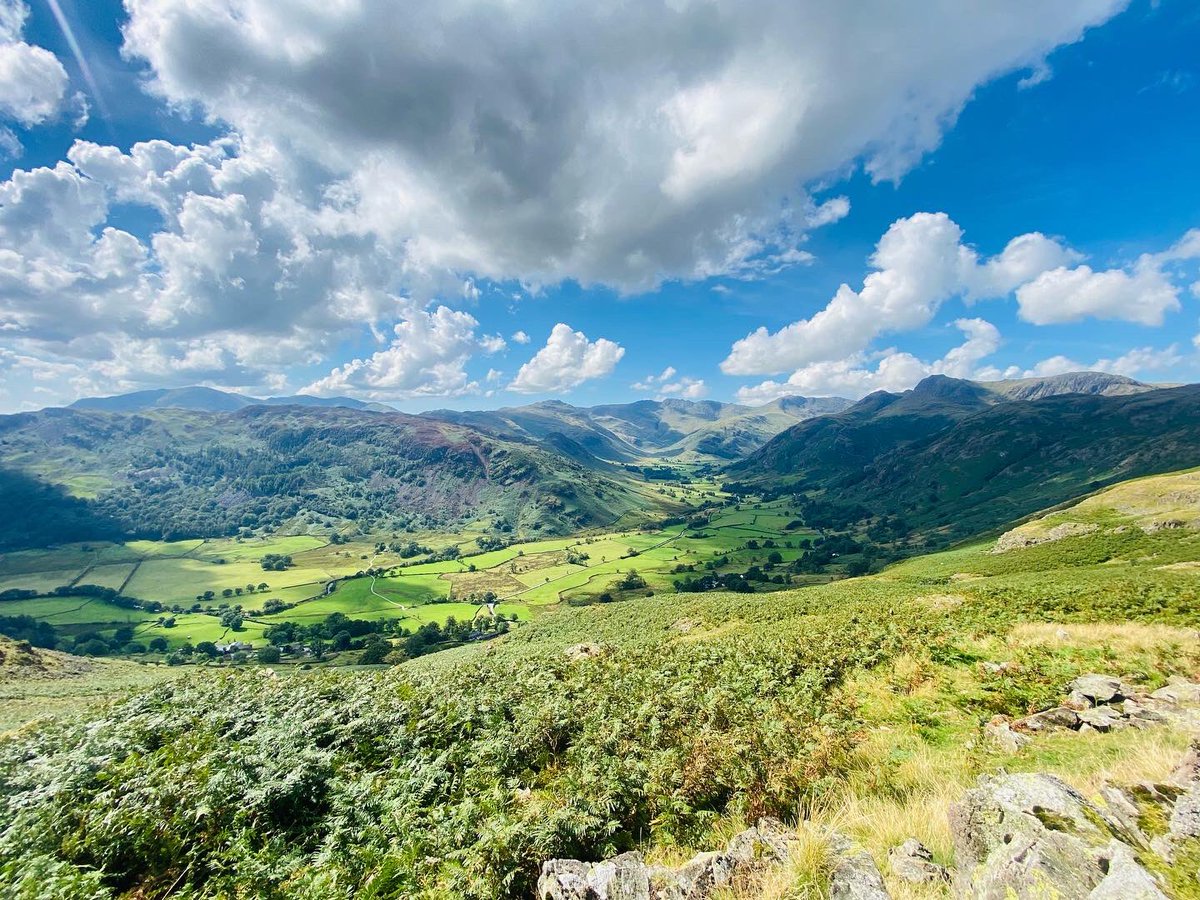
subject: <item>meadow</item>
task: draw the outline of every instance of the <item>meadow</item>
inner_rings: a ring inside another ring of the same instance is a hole
[[[650,484],[646,489],[718,504],[699,520],[657,528],[587,532],[570,537],[520,541],[497,549],[481,550],[479,538],[489,536],[480,524],[457,533],[419,532],[412,534],[352,535],[332,543],[326,535],[278,535],[199,540],[80,544],[0,555],[0,590],[35,591],[41,596],[0,601],[0,616],[33,616],[80,640],[95,636],[111,642],[119,633],[141,652],[157,637],[170,649],[234,641],[260,646],[265,629],[282,622],[315,623],[334,613],[369,621],[389,620],[410,632],[429,622],[472,621],[481,611],[481,597],[498,599],[495,611],[519,623],[562,603],[585,604],[673,590],[682,570],[721,574],[766,565],[772,549],[783,566],[800,556],[799,542],[816,534],[795,526],[798,513],[785,501],[737,503],[704,484],[700,486]],[[64,593],[75,585],[98,585],[162,607],[149,612]],[[411,540],[439,555],[454,547],[457,558],[403,558],[396,549]],[[270,555],[290,557],[291,564],[280,571],[264,571],[262,560]],[[219,614],[232,607],[243,612],[239,627],[223,627]],[[787,584],[762,583],[759,589],[777,589]]]

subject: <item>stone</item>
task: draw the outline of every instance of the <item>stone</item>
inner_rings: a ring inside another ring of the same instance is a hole
[[[537,886],[538,900],[650,900],[649,872],[640,854],[634,851],[592,865],[576,860],[557,859],[544,862]]]
[[[1120,713],[1107,706],[1099,706],[1078,712],[1078,718],[1081,723],[1089,726],[1100,732],[1106,732],[1123,727],[1127,725]]]
[[[1140,728],[1161,724],[1168,721],[1168,717],[1156,709],[1154,705],[1157,701],[1145,700],[1138,701],[1130,699],[1125,701],[1122,705],[1122,712],[1129,725]]]
[[[540,900],[587,900],[594,896],[588,883],[588,877],[590,868],[587,864],[577,860],[561,859],[555,859],[544,862],[537,885],[537,895]]]
[[[932,852],[913,837],[889,851],[889,864],[896,876],[906,881],[914,883],[938,882],[949,880],[949,874],[946,868],[934,862]]]
[[[1115,840],[1100,857],[1101,866],[1106,870],[1105,876],[1088,896],[1088,900],[1168,900],[1151,874],[1139,864],[1131,850]]]
[[[776,819],[764,817],[753,827],[734,836],[727,845],[725,853],[740,864],[753,862],[764,858],[776,863],[785,863],[791,859],[789,845],[796,835]]]
[[[594,643],[588,642],[584,642],[570,647],[563,651],[569,661],[574,662],[595,658],[603,654],[603,648]]]
[[[708,852],[698,854],[678,869],[674,870],[659,866],[649,869],[651,896],[656,900],[700,900],[731,881],[736,869],[733,859],[723,852]]]
[[[837,854],[834,861],[830,881],[830,900],[891,900],[891,895],[887,890],[880,872],[872,856],[865,851],[854,849],[844,837],[839,840],[831,840],[831,846]]]
[[[1074,710],[1079,711],[1092,708],[1094,705],[1091,699],[1078,691],[1072,690],[1062,705]]]
[[[1034,732],[1040,732],[1057,728],[1076,729],[1080,723],[1077,711],[1061,706],[1027,716],[1013,723],[1013,727],[1019,730]]]
[[[1173,679],[1168,685],[1151,693],[1150,697],[1155,700],[1159,700],[1178,705],[1191,705],[1200,704],[1200,685],[1180,679]]]
[[[1200,737],[1195,737],[1192,741],[1183,759],[1169,777],[1170,783],[1183,787],[1187,787],[1200,781]]]
[[[1077,692],[1097,704],[1109,703],[1122,698],[1120,679],[1111,676],[1093,673],[1081,676],[1070,683],[1069,688],[1072,692]]]
[[[1064,900],[1085,900],[1105,875],[1095,851],[1113,839],[1101,813],[1078,792],[1054,776],[1038,774],[983,776],[949,812],[956,850],[957,894],[987,900],[1056,896]]]
[[[1008,721],[1001,717],[997,717],[984,726],[984,734],[1001,749],[1008,753],[1016,753],[1024,746],[1030,742],[1030,738],[1013,730]]]
[[[1169,833],[1172,839],[1200,838],[1200,782],[1195,782],[1187,793],[1177,799],[1169,821]]]

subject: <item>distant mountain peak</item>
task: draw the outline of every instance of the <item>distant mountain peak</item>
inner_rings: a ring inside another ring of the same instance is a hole
[[[341,407],[366,411],[391,411],[392,407],[345,397],[319,397],[303,395],[258,398],[204,386],[186,386],[188,387],[150,389],[109,396],[82,398],[70,404],[68,408],[74,409],[126,413],[168,408],[207,412],[233,412],[249,406],[274,406]]]

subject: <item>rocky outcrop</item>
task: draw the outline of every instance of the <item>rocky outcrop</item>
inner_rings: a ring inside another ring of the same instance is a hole
[[[796,835],[775,819],[763,818],[753,827],[734,836],[723,851],[700,853],[680,867],[648,866],[640,854],[632,852],[597,863],[587,863],[576,860],[554,859],[543,864],[537,888],[539,900],[698,900],[756,868],[789,862],[790,846]]]
[[[985,776],[949,812],[956,850],[956,889],[960,896],[991,900],[1053,896],[1068,900],[1087,900],[1118,869],[1125,869],[1119,883],[1145,881],[1156,886],[1152,877],[1136,860],[1130,847],[1119,840],[1100,809],[1058,778],[1042,774]],[[1111,881],[1103,890],[1110,892],[1115,886]]]
[[[1111,675],[1087,674],[1070,682],[1068,696],[1062,704],[1024,717],[1009,723],[1002,717],[995,718],[985,726],[985,733],[1008,752],[1016,752],[1022,744],[1009,735],[1067,729],[1083,732],[1105,732],[1130,727],[1143,728],[1169,722],[1183,727],[1200,728],[1200,685],[1174,676],[1166,686],[1151,693]]]
[[[855,848],[851,842],[840,834],[834,834],[830,840],[830,849],[834,855],[830,878],[829,892],[830,900],[890,900],[890,895],[886,888],[881,874],[871,854],[863,850]]]
[[[1104,786],[1092,800],[1054,775],[1029,773],[983,775],[948,812],[956,856],[952,873],[935,861],[931,852],[914,838],[891,849],[887,860],[894,878],[915,884],[949,883],[953,896],[967,900],[1164,900],[1193,895],[1200,871],[1200,740],[1197,736],[1178,767],[1163,782]],[[701,900],[732,884],[754,884],[750,877],[770,867],[790,863],[797,835],[775,819],[764,819],[731,839],[723,850],[701,853],[677,868],[649,864],[635,851],[593,864],[567,858],[544,863],[537,887],[537,900]],[[886,883],[872,855],[837,832],[827,834],[830,900],[891,900]],[[1105,675],[1073,681],[1071,691],[1093,704],[1079,713],[1127,704],[1134,689],[1120,681],[1115,688]],[[1194,685],[1180,680],[1142,700],[1178,705],[1189,703]]]
[[[956,851],[955,895],[980,900],[1053,897],[1071,900],[1163,900],[1178,893],[1162,879],[1173,864],[1193,865],[1200,852],[1200,742],[1197,738],[1178,769],[1164,783],[1104,787],[1094,803],[1054,776],[1039,774],[1002,774],[984,777],[951,809],[950,818]],[[1183,883],[1194,884],[1198,873],[1185,871]]]
[[[702,900],[718,889],[770,866],[787,864],[791,859],[791,845],[797,835],[777,820],[764,817],[753,827],[734,836],[722,851],[700,853],[680,867],[648,866],[640,854],[631,852],[595,864],[566,859],[551,860],[543,864],[537,887],[537,900]],[[891,900],[872,855],[854,846],[844,835],[834,832],[828,838],[831,861],[829,892],[830,900]]]
[[[1099,526],[1088,523],[1065,522],[1047,529],[1025,525],[1005,533],[998,539],[991,553],[996,554],[1060,540],[1064,538],[1093,533],[1098,530]]]

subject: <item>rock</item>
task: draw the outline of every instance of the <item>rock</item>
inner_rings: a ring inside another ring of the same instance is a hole
[[[565,650],[564,654],[570,662],[574,662],[597,657],[603,654],[603,650],[599,645],[588,642],[584,642],[570,647]]]
[[[1134,855],[1127,846],[1115,841],[1100,858],[1101,866],[1107,870],[1105,876],[1088,896],[1088,900],[1168,900],[1151,874],[1138,863]]]
[[[554,859],[544,862],[537,885],[537,895],[540,900],[587,900],[594,896],[588,883],[590,867],[586,864],[577,860],[561,859]]]
[[[1169,777],[1171,783],[1183,787],[1187,787],[1200,781],[1200,737],[1195,737],[1192,741],[1183,759]]]
[[[1079,717],[1077,712],[1064,706],[1060,706],[1024,717],[1013,723],[1013,727],[1019,730],[1034,732],[1039,732],[1056,728],[1075,729],[1080,725]]]
[[[1140,728],[1148,727],[1168,721],[1168,716],[1159,711],[1155,707],[1159,701],[1144,700],[1138,701],[1130,699],[1125,701],[1122,705],[1123,714],[1129,725]]]
[[[1100,789],[1100,796],[1103,801],[1101,811],[1106,821],[1117,834],[1127,841],[1142,846],[1148,846],[1149,841],[1139,825],[1141,812],[1131,793],[1125,789],[1110,785],[1106,785]]]
[[[984,734],[1001,749],[1009,753],[1016,753],[1031,740],[1028,736],[1013,731],[1008,721],[998,716],[984,726]]]
[[[641,855],[635,852],[629,852],[592,865],[575,860],[551,860],[543,864],[537,887],[539,900],[650,900],[649,873]]]
[[[1196,782],[1187,793],[1176,800],[1169,822],[1169,833],[1172,839],[1200,838],[1200,782]]]
[[[790,861],[790,843],[796,835],[775,818],[763,817],[755,826],[732,837],[724,853],[739,864],[749,863],[764,859],[781,864]]]
[[[718,852],[700,853],[677,870],[654,866],[648,871],[653,900],[695,900],[708,896],[711,892],[732,880],[735,870],[734,862],[728,855]]]
[[[1070,683],[1069,689],[1080,694],[1097,704],[1109,703],[1122,698],[1120,679],[1111,676],[1099,674],[1088,674],[1079,677]]]
[[[949,879],[949,874],[946,868],[934,862],[932,854],[926,847],[913,837],[889,851],[889,863],[896,876],[906,881],[917,883],[945,881]]]
[[[1090,698],[1075,690],[1071,691],[1063,705],[1073,710],[1080,711],[1092,708],[1094,705]]]
[[[1105,732],[1123,727],[1127,725],[1120,713],[1108,706],[1100,706],[1078,712],[1078,718],[1080,722],[1093,728],[1097,731]]]
[[[1178,705],[1187,705],[1200,704],[1200,684],[1192,683],[1181,679],[1173,680],[1168,685],[1151,693],[1150,697],[1155,700],[1159,700]]]
[[[829,900],[892,900],[872,856],[864,850],[857,850],[842,836],[836,834],[829,843],[836,854],[831,874]]]
[[[959,894],[986,900],[1056,896],[1064,900],[1084,900],[1106,875],[1095,852],[1113,840],[1100,811],[1075,790],[1051,775],[1018,774],[983,777],[949,812],[956,849],[956,878]]]

